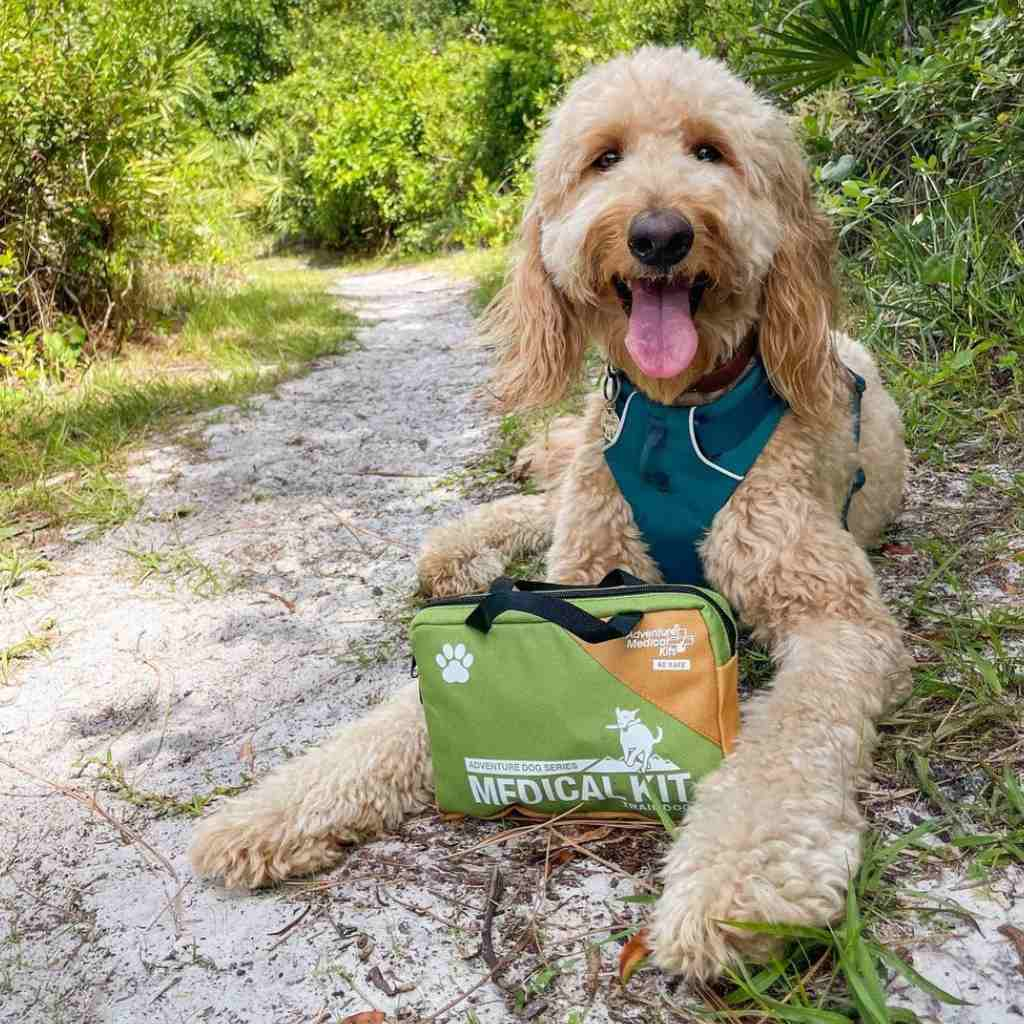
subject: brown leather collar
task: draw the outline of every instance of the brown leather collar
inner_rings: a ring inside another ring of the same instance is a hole
[[[757,331],[753,330],[728,360],[693,384],[684,394],[709,394],[720,391],[735,382],[747,367],[757,348]]]

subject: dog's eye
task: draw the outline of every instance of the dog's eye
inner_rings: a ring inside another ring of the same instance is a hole
[[[609,149],[601,154],[592,164],[591,166],[599,171],[607,171],[622,159],[621,153],[613,149]]]
[[[708,162],[720,162],[723,158],[721,152],[716,148],[709,144],[701,144],[694,149],[694,155],[698,160]]]

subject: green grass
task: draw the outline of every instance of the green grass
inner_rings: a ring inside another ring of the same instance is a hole
[[[219,597],[233,588],[237,582],[237,577],[227,565],[215,566],[205,562],[185,547],[168,546],[163,548],[146,550],[128,549],[124,552],[134,565],[133,580],[137,586],[149,582],[159,582],[174,589],[181,583],[195,596],[205,598]]]
[[[520,450],[541,426],[546,418],[540,414],[508,414],[501,418],[492,447],[483,455],[445,477],[440,483],[445,486],[454,486],[462,493],[467,494],[513,480],[513,469]],[[529,490],[529,485],[524,483],[524,490]]]
[[[174,794],[149,791],[141,788],[126,777],[124,766],[114,760],[108,750],[107,757],[91,759],[85,763],[96,768],[96,778],[110,794],[134,806],[144,808],[159,817],[176,816],[199,818],[210,804],[218,798],[234,796],[248,789],[253,780],[247,776],[236,786],[216,786],[204,792],[181,797]]]
[[[43,559],[11,543],[4,548],[0,548],[0,602],[9,597],[16,597],[26,595],[30,587],[30,577],[34,574],[45,573],[49,568],[49,564]]]
[[[945,1005],[968,1005],[915,970],[908,957],[873,935],[886,927],[904,907],[904,895],[899,880],[902,862],[910,855],[931,856],[931,847],[924,841],[938,829],[938,822],[927,822],[892,841],[882,842],[877,835],[868,836],[861,868],[849,886],[844,917],[830,928],[732,921],[732,927],[777,939],[784,950],[757,969],[739,965],[714,989],[705,990],[705,1009],[692,1008],[699,1019],[781,1021],[796,1024],[843,1024],[851,1019],[872,1024],[914,1024],[920,1020],[910,1011],[889,1005],[885,993],[889,979],[898,976]]]
[[[1014,227],[1008,209],[978,198],[939,195],[908,223],[899,203],[870,222],[870,248],[847,262],[856,332],[877,354],[904,416],[908,443],[918,457],[940,467],[950,460],[951,449],[961,445],[1002,458],[1024,452],[1024,252],[1014,237]]]
[[[342,351],[352,343],[352,319],[325,290],[337,274],[333,269],[312,269],[293,259],[267,259],[248,265],[241,283],[221,283],[211,289],[186,286],[169,305],[179,323],[149,345],[136,346],[116,358],[97,360],[76,378],[62,385],[15,386],[0,383],[0,416],[5,428],[0,434],[0,530],[40,513],[52,523],[87,522],[104,529],[133,516],[138,502],[116,479],[126,453],[161,429],[172,426],[186,415],[241,400],[270,389],[317,357]]]
[[[12,644],[0,648],[0,684],[7,685],[10,681],[13,666],[16,661],[27,659],[39,653],[49,650],[53,642],[52,632],[56,625],[55,620],[47,619],[40,624],[37,631],[30,631],[20,640]]]

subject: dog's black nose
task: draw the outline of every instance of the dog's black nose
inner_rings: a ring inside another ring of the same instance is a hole
[[[693,245],[694,233],[691,223],[673,210],[659,209],[639,214],[631,222],[628,235],[628,246],[633,255],[646,266],[666,271],[684,258]]]

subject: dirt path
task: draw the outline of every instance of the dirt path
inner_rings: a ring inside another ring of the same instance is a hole
[[[588,935],[638,921],[646,908],[621,899],[636,892],[635,882],[584,858],[551,857],[540,834],[475,851],[475,842],[498,834],[492,825],[447,826],[429,814],[409,824],[401,836],[357,850],[338,871],[306,884],[252,896],[235,896],[193,878],[185,856],[193,822],[187,812],[320,740],[392,691],[407,677],[405,622],[413,579],[413,554],[429,527],[458,515],[465,503],[443,479],[486,450],[494,426],[475,394],[485,377],[486,358],[475,342],[463,284],[414,269],[343,277],[337,290],[365,319],[357,352],[319,362],[308,375],[248,404],[203,417],[178,439],[140,453],[129,478],[147,496],[137,520],[94,541],[61,540],[49,554],[59,569],[28,595],[0,606],[0,632],[18,638],[52,620],[53,649],[18,670],[13,687],[0,688],[0,758],[19,767],[0,766],[0,1021],[90,1024],[95,1021],[322,1022],[378,1007],[392,1020],[601,1022],[652,1020],[644,994],[665,993],[664,980],[651,973],[622,994],[613,980],[616,946],[586,953]],[[533,918],[536,941],[504,971],[504,991],[487,982],[479,931],[496,863],[504,873],[505,893],[492,932],[500,956]],[[593,847],[627,873],[652,878],[663,835],[622,832]],[[917,1005],[934,1021],[1010,1021],[1015,959],[1005,942],[983,967],[1005,988],[998,1014]],[[978,978],[979,956],[971,951],[966,970],[935,978],[948,988]],[[572,955],[558,977],[543,964]]]

